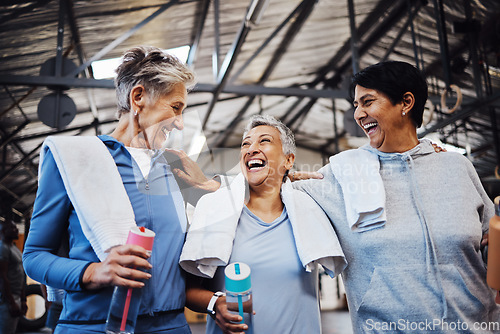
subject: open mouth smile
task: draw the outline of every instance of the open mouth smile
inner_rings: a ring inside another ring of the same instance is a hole
[[[247,169],[250,171],[257,171],[262,169],[266,166],[267,162],[261,159],[251,159],[246,162]]]
[[[376,122],[372,122],[364,124],[363,123],[362,127],[368,135],[369,135],[374,132],[377,128],[378,127],[378,123]]]

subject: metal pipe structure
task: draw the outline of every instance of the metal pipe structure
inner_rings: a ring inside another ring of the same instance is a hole
[[[162,13],[173,5],[178,3],[178,0],[171,0],[170,2],[163,5],[156,11],[123,34],[117,38],[107,45],[81,65],[75,70],[67,75],[69,77],[73,77],[77,75],[86,68],[90,66],[92,62],[101,59],[105,55],[112,50],[121,43],[133,35],[137,31],[150,22]]]
[[[305,5],[298,14],[296,19],[292,23],[272,57],[267,66],[264,72],[258,80],[257,85],[261,85],[268,80],[272,73],[290,45],[292,41],[300,30],[313,10],[316,0],[304,0]],[[218,147],[223,146],[236,126],[253,102],[256,96],[251,96],[242,108],[233,119],[224,131],[220,135],[215,142],[215,146]]]
[[[196,32],[191,45],[186,62],[187,65],[192,67],[194,63],[197,53],[204,27],[206,19],[208,15],[210,0],[204,0],[198,5],[201,9],[201,13],[197,28],[196,27]]]

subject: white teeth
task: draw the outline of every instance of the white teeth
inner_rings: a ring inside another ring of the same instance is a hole
[[[247,162],[247,166],[250,168],[259,167],[264,167],[265,163],[263,160],[257,159],[252,159]]]
[[[374,126],[377,126],[377,123],[376,122],[372,122],[370,123],[364,124],[363,127],[365,129],[367,129]]]

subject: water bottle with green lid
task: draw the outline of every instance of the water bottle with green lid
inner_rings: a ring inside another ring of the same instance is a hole
[[[228,265],[225,269],[225,278],[226,300],[228,310],[233,313],[241,316],[243,320],[241,323],[245,323],[248,327],[247,334],[253,334],[252,318],[253,316],[252,295],[251,284],[251,271],[249,266],[244,263],[236,262]]]

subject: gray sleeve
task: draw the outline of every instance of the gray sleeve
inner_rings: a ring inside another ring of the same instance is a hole
[[[483,202],[483,207],[479,209],[479,213],[482,225],[482,229],[483,233],[488,232],[489,228],[489,221],[495,214],[494,204],[486,192],[473,165],[469,160],[464,157],[466,161],[467,166],[469,175],[472,182]]]
[[[332,172],[329,163],[321,168],[318,172],[323,174],[323,179],[314,179],[304,180],[292,182],[293,188],[302,191],[306,193],[314,199],[316,200],[318,197],[326,195],[324,194],[325,189],[324,184],[330,184],[332,185],[337,183]]]

